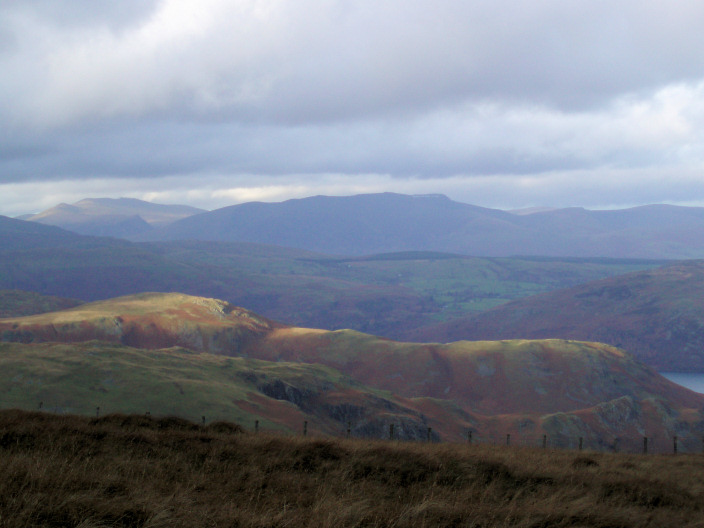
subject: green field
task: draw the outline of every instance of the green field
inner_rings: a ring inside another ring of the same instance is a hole
[[[449,320],[461,315],[480,312],[512,300],[608,277],[663,265],[663,261],[642,260],[543,258],[480,258],[432,252],[407,252],[356,258],[336,258],[290,250],[251,245],[185,242],[156,244],[151,247],[170,259],[195,267],[230,284],[248,283],[239,299],[225,298],[271,318],[302,326],[328,328],[351,328],[379,335],[397,337],[416,325]]]

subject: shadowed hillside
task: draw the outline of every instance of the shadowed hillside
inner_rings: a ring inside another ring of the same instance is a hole
[[[481,314],[418,330],[407,334],[408,338],[422,340],[453,341],[460,339],[533,339],[556,338],[598,341],[624,348],[640,360],[662,371],[693,371],[704,372],[704,261],[689,261],[651,270],[637,272],[514,301]]]
[[[81,236],[54,227],[0,217],[0,288],[26,290],[43,294],[91,301],[147,291],[182,292],[192,295],[217,298],[252,309],[265,316],[298,325],[329,329],[346,328],[397,338],[410,329],[493,307],[512,299],[630,271],[650,268],[662,262],[600,259],[485,259],[445,253],[413,252],[337,258],[305,251],[257,244],[186,241],[140,244],[110,238]]]
[[[82,304],[82,301],[52,296],[45,296],[37,293],[18,290],[0,290],[0,318],[7,317],[24,316],[66,309]]]

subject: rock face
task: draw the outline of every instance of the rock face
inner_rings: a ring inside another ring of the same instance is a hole
[[[153,350],[175,347],[222,356],[251,358],[262,363],[257,369],[237,374],[254,396],[249,409],[290,424],[290,411],[309,418],[323,429],[340,433],[350,424],[352,434],[387,438],[392,423],[399,438],[426,439],[431,427],[431,438],[463,438],[471,428],[479,436],[510,434],[539,436],[549,432],[552,438],[582,437],[604,447],[620,436],[655,431],[664,436],[679,431],[704,432],[704,396],[675,385],[619,349],[598,343],[561,340],[458,342],[447,344],[400,343],[348,330],[333,332],[284,326],[222,301],[176,294],[143,294],[89,304],[56,313],[0,320],[2,341],[23,343],[58,342],[66,343],[102,341]],[[286,364],[287,376],[266,374],[267,365]],[[317,375],[305,370],[315,366]],[[306,367],[299,373],[295,365]]]

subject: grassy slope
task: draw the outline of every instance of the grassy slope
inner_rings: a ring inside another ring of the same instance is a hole
[[[232,356],[241,355],[272,362],[281,361],[325,365],[368,387],[398,395],[397,408],[389,409],[395,418],[405,414],[411,436],[417,436],[426,423],[445,436],[461,437],[469,426],[486,435],[507,431],[589,436],[594,439],[626,433],[633,437],[644,434],[639,425],[648,422],[650,430],[667,437],[679,427],[680,434],[694,434],[704,426],[698,410],[704,403],[704,397],[672,384],[619,351],[605,345],[562,341],[461,342],[450,345],[399,343],[352,331],[329,331],[287,327],[266,321],[247,311],[210,299],[194,298],[178,294],[145,294],[85,305],[63,312],[0,321],[3,340],[72,342],[98,338],[150,348],[178,346]],[[380,417],[372,424],[340,406],[374,407],[378,393],[369,400],[369,389],[363,388],[345,400],[345,393],[355,387],[340,388],[330,419],[345,423],[350,416],[368,435],[384,435],[384,422]],[[279,397],[296,404],[298,411],[330,405],[332,400],[303,402],[287,396]],[[297,384],[299,392],[310,393],[310,383]],[[278,411],[262,407],[259,415],[277,415]],[[134,394],[160,390],[148,384]],[[223,399],[213,394],[214,402]],[[618,420],[620,414],[630,419]]]
[[[472,526],[552,528],[574,526],[637,528],[693,528],[701,525],[704,500],[704,459],[697,455],[672,456],[608,454],[465,445],[433,445],[309,439],[227,433],[233,427],[203,428],[174,420],[147,420],[139,417],[113,416],[98,420],[6,411],[0,413],[0,518],[4,527],[49,526],[125,526],[146,527],[238,526],[242,527],[303,526],[346,527],[370,526],[399,528]]]
[[[344,434],[349,417],[344,414],[351,407],[364,407],[364,412],[356,415],[351,434],[364,436],[381,415],[392,414],[418,421],[417,429],[424,432],[419,416],[412,403],[360,384],[329,367],[301,363],[271,362],[198,353],[180,348],[148,350],[101,342],[88,342],[77,344],[34,344],[0,343],[0,369],[4,372],[0,385],[4,408],[37,409],[41,403],[43,409],[53,412],[91,415],[97,412],[150,413],[156,416],[175,415],[198,421],[205,415],[207,421],[232,420],[252,428],[255,420],[260,420],[262,429],[300,431],[303,421],[310,420],[310,432],[339,436]]]
[[[24,342],[39,341],[78,342],[95,339],[151,348],[182,346],[193,350],[208,351],[234,355],[250,341],[279,326],[248,311],[218,300],[173,293],[145,293],[86,304],[67,310],[35,315],[22,318],[0,320],[0,328],[3,340]]]

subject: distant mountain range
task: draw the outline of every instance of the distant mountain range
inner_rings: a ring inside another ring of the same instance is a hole
[[[508,433],[569,438],[585,437],[590,444],[607,448],[620,436],[640,441],[646,426],[649,436],[700,435],[704,430],[704,396],[675,385],[617,349],[605,345],[562,340],[514,341],[441,344],[400,343],[348,330],[333,332],[282,325],[222,301],[184,295],[147,293],[88,304],[53,313],[0,320],[0,366],[6,374],[0,382],[0,390],[21,407],[35,407],[38,399],[66,411],[86,412],[101,404],[103,410],[142,412],[146,406],[154,413],[192,408],[191,398],[212,415],[257,416],[289,429],[300,427],[300,418],[307,418],[319,431],[341,435],[349,422],[357,435],[384,437],[390,423],[398,423],[397,435],[407,438],[424,438],[428,426],[443,439],[462,440],[469,428],[479,437]],[[80,352],[62,347],[69,343]]]
[[[89,235],[118,237],[123,238],[136,235],[150,230],[155,227],[163,227],[175,221],[204,211],[205,210],[183,205],[163,205],[130,198],[111,199],[107,198],[92,198],[82,200],[71,205],[63,203],[37,214],[24,215],[21,219],[59,227],[81,234]]]
[[[337,255],[361,255],[388,252],[421,250],[447,252],[478,256],[513,256],[517,255],[579,257],[640,258],[667,259],[704,258],[704,208],[697,208],[656,205],[609,211],[591,211],[579,208],[545,210],[528,214],[518,214],[460,203],[441,195],[414,196],[385,193],[342,197],[319,196],[276,203],[246,203],[191,216],[135,236],[133,240],[198,240],[252,242],[284,246]]]
[[[275,203],[250,202],[210,211],[179,205],[160,205],[133,199],[86,199],[71,205],[61,204],[39,214],[21,217],[28,220],[56,226],[82,234],[118,237],[138,241],[164,241],[189,240],[256,243],[288,247],[334,255],[355,256],[404,251],[433,251],[485,257],[510,256],[590,257],[664,259],[704,258],[704,208],[652,205],[612,211],[592,211],[580,208],[554,209],[545,207],[511,211],[484,208],[454,201],[442,195],[408,195],[381,193],[342,197],[318,196]]]

